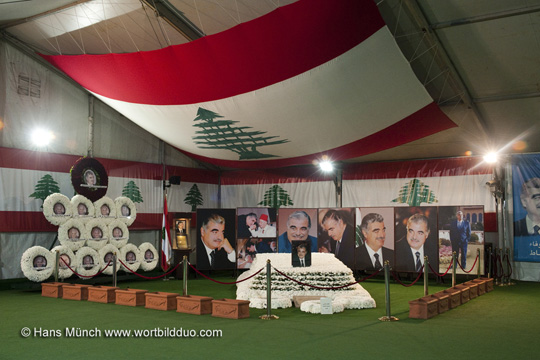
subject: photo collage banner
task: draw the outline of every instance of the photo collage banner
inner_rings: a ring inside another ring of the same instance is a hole
[[[421,271],[427,257],[431,270],[444,274],[449,268],[452,260],[452,253],[456,252],[458,262],[457,273],[468,273],[484,273],[484,207],[480,205],[456,206],[376,207],[340,208],[283,208],[278,210],[271,208],[203,209],[197,210],[197,266],[200,270],[223,269],[249,269],[258,253],[291,253],[291,266],[310,266],[312,252],[332,253],[348,267],[355,270],[375,271],[381,269],[387,260],[394,271],[416,273]]]

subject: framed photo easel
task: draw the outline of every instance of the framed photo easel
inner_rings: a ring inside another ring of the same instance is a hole
[[[174,220],[174,228],[175,240],[173,244],[173,249],[188,249],[190,243],[189,239],[190,225],[190,219],[186,218],[178,218]]]

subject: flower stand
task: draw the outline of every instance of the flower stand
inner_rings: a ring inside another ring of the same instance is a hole
[[[185,296],[177,296],[177,312],[200,315],[208,314],[212,314],[212,302],[213,298],[203,296],[187,295]]]
[[[147,290],[133,289],[118,289],[115,291],[116,295],[115,304],[119,305],[134,306],[145,306],[145,295],[148,291]]]
[[[66,284],[62,286],[62,299],[76,300],[80,301],[83,300],[87,300],[88,298],[88,289],[91,285],[73,284]]]
[[[145,303],[145,308],[166,311],[176,309],[176,299],[178,295],[177,293],[157,292],[146,292],[145,295],[146,302]]]
[[[224,299],[217,300],[212,300],[212,316],[233,319],[238,319],[249,318],[249,305],[250,301],[246,300]]]
[[[115,290],[119,287],[101,286],[93,286],[88,289],[88,301],[94,302],[105,303],[110,303],[115,302],[116,298]]]
[[[52,282],[50,283],[42,283],[41,285],[42,289],[42,293],[41,295],[45,297],[60,298],[62,297],[62,286],[68,284],[66,283],[56,282]]]

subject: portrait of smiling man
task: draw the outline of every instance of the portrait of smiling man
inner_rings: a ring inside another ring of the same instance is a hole
[[[228,221],[226,215],[219,213],[215,212],[211,213],[203,213],[201,218],[197,243],[197,268],[206,270],[211,269],[233,269],[236,261],[236,253],[234,248],[228,238],[228,234],[234,234],[234,212],[232,214],[232,221]],[[230,226],[232,229],[225,229]],[[198,212],[197,220],[200,214]]]
[[[365,270],[380,270],[384,265],[385,261],[389,261],[390,266],[393,266],[394,260],[394,251],[384,245],[393,244],[393,228],[391,232],[392,238],[387,239],[387,229],[383,215],[377,212],[369,212],[362,219],[360,227],[363,241],[361,245],[356,250],[356,264],[358,269]],[[371,209],[377,211],[383,209]],[[391,212],[392,210],[386,211]]]

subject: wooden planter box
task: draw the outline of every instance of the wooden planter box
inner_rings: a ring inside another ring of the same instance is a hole
[[[425,297],[421,298],[415,300],[409,301],[409,305],[410,309],[409,314],[409,318],[424,319],[428,319],[433,317],[438,314],[439,301],[437,298],[430,296]]]
[[[220,299],[216,300],[212,300],[212,316],[233,319],[238,319],[249,318],[249,305],[250,301],[246,300],[224,299]]]
[[[464,304],[470,300],[470,289],[467,285],[459,284],[460,285],[456,285],[454,288],[461,290],[461,304]]]
[[[486,292],[486,281],[479,279],[475,279],[470,282],[478,284],[478,296],[484,295]]]
[[[443,293],[445,293],[449,295],[449,308],[452,309],[461,305],[461,290],[453,288],[450,288],[443,291]]]
[[[88,301],[94,302],[105,303],[110,303],[115,302],[116,296],[115,290],[120,289],[117,287],[103,286],[95,286],[88,288]]]
[[[212,302],[213,298],[209,297],[190,295],[185,296],[177,296],[177,312],[200,315],[209,314],[213,313],[212,312]]]
[[[92,286],[89,285],[75,284],[66,284],[62,286],[62,298],[64,299],[75,300],[79,300],[79,301],[88,299],[88,288]]]
[[[145,295],[145,308],[152,309],[161,310],[166,311],[176,309],[176,299],[178,295],[177,293],[157,292],[146,292]]]
[[[53,282],[49,283],[42,283],[41,285],[42,289],[42,293],[41,295],[45,297],[60,298],[62,297],[62,287],[63,285],[67,285],[67,283],[56,282]]]
[[[116,295],[115,304],[119,305],[134,306],[145,306],[145,295],[148,291],[147,290],[133,289],[118,289],[114,291]]]
[[[439,301],[439,305],[438,309],[440,314],[449,310],[450,308],[450,295],[446,293],[442,292],[438,292],[432,295],[432,296],[438,299]]]
[[[489,278],[481,277],[480,280],[484,280],[485,282],[486,288],[486,292],[490,292],[493,291],[493,278]]]
[[[471,300],[477,297],[478,297],[478,283],[477,283],[473,281],[468,281],[463,284],[464,285],[469,287],[470,294],[469,295]]]

